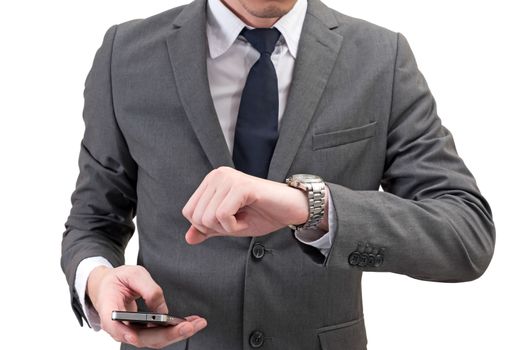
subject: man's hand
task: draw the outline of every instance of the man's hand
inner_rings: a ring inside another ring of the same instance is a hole
[[[129,325],[111,319],[111,314],[114,310],[137,311],[136,299],[142,297],[151,312],[168,313],[168,309],[160,286],[154,282],[149,273],[142,266],[123,266],[115,268],[101,266],[94,269],[89,275],[87,287],[87,293],[101,320],[101,328],[111,335],[115,340],[139,347],[161,348],[173,343],[186,339],[207,326],[206,320],[198,316],[186,316],[187,321],[174,326],[163,326],[146,328]]]
[[[191,244],[197,244],[212,236],[262,236],[291,224],[302,224],[308,220],[309,212],[306,194],[301,190],[290,187],[285,184],[254,177],[228,167],[220,167],[210,172],[205,178],[182,210],[183,215],[190,221],[192,225],[186,234],[186,241]]]

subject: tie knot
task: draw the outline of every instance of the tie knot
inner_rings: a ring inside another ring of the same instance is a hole
[[[241,31],[241,35],[245,37],[246,39],[261,55],[265,53],[271,55],[275,48],[275,46],[281,34],[276,28],[258,28],[250,30],[245,28]]]

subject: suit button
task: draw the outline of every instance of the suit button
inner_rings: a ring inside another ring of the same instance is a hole
[[[371,266],[369,267],[375,266],[376,260],[376,256],[373,254],[369,254],[367,260],[367,266]]]
[[[252,254],[253,258],[257,260],[261,260],[265,254],[265,249],[263,245],[259,243],[255,243],[252,249]]]
[[[362,267],[366,267],[368,263],[368,255],[364,253],[362,253],[361,255],[360,253],[359,259],[358,266]]]
[[[383,256],[382,254],[378,254],[377,256],[376,254],[375,260],[374,267],[378,267],[382,265],[384,260]]]
[[[252,332],[249,339],[250,346],[254,348],[259,348],[263,345],[264,341],[264,334],[260,331],[256,330]]]
[[[351,253],[348,259],[349,264],[353,266],[357,265],[359,261],[360,257],[360,253],[356,251],[352,252],[354,253]]]

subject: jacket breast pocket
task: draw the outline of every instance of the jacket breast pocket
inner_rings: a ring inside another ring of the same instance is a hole
[[[346,350],[350,349],[355,350],[366,350],[367,346],[367,340],[365,327],[363,318],[361,318],[356,320],[335,325],[321,328],[317,330],[322,350]]]
[[[376,126],[377,122],[375,121],[368,124],[362,126],[339,130],[331,132],[319,133],[314,132],[312,141],[313,149],[316,150],[325,148],[334,147],[341,145],[355,142],[370,138],[374,136],[376,131]]]

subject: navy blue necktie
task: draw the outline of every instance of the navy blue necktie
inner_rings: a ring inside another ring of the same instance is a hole
[[[271,55],[281,34],[276,28],[260,28],[249,30],[245,28],[241,33],[254,48],[260,53],[260,57],[250,70],[241,98],[238,117],[236,124],[233,153],[233,159],[236,169],[251,175],[263,178],[267,177],[269,166],[278,137],[278,114],[279,106],[277,76],[271,59]]]

